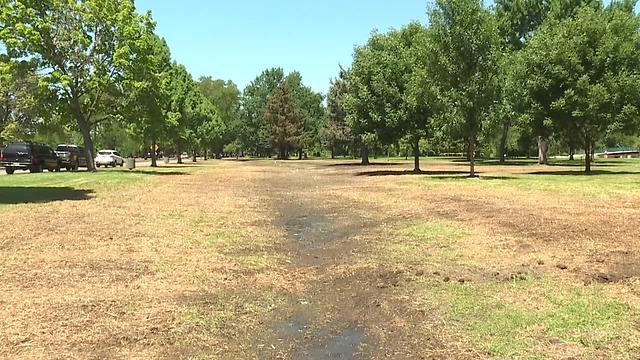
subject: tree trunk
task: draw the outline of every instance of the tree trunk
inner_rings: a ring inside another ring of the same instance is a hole
[[[279,149],[279,153],[278,158],[280,160],[285,160],[287,156],[286,155],[286,148],[283,146],[282,145]]]
[[[80,103],[78,99],[74,98],[72,101],[72,106],[75,113],[76,119],[80,130],[83,137],[85,150],[87,158],[87,165],[88,171],[92,172],[96,171],[94,151],[94,146],[91,134],[91,130],[90,125],[82,111]]]
[[[208,152],[206,148],[204,150],[204,161],[207,161],[208,159]]]
[[[470,166],[470,177],[475,177],[476,173],[475,172],[475,149],[476,145],[475,144],[475,140],[470,140],[468,148],[469,149],[468,154]]]
[[[420,166],[420,154],[419,141],[419,137],[414,140],[413,148],[414,152],[414,167],[413,172],[417,174],[421,173]]]
[[[192,162],[197,162],[197,151],[198,150],[194,149],[192,151]]]
[[[574,160],[574,156],[575,150],[573,146],[574,145],[570,145],[569,150],[569,160],[572,161]]]
[[[589,146],[588,144],[585,150],[585,173],[591,173],[592,152],[592,150],[590,144]]]
[[[508,139],[508,135],[510,127],[509,121],[505,121],[503,125],[501,136],[498,149],[499,161],[502,164],[504,164],[506,160],[505,157],[506,144]]]
[[[177,164],[183,164],[182,155],[182,151],[180,146],[177,146]]]
[[[151,152],[151,167],[157,167],[157,154],[155,150],[156,139],[152,141]]]
[[[361,150],[361,160],[362,158],[361,164],[366,166],[370,165],[369,156],[369,150],[367,145],[362,145]]]
[[[330,151],[331,151],[331,159],[335,159],[335,144],[332,143]]]
[[[298,156],[298,160],[302,160],[303,158],[303,148],[300,148],[299,151]]]
[[[549,140],[545,137],[541,136],[538,137],[539,160],[539,164],[546,165],[548,165]]]

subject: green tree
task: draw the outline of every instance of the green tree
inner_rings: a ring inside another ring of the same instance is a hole
[[[232,81],[216,80],[209,76],[207,77],[201,77],[198,81],[199,88],[201,92],[218,110],[220,118],[225,130],[219,140],[210,145],[215,152],[219,154],[223,151],[224,145],[233,142],[236,138],[238,133],[241,129],[240,117],[241,105],[241,93],[236,84]]]
[[[109,111],[101,101],[106,93],[114,89],[125,66],[131,61],[133,45],[145,28],[153,26],[149,15],[141,16],[136,13],[133,1],[127,0],[104,1],[100,0],[53,0],[43,1],[21,0],[5,0],[0,10],[0,36],[7,50],[7,54],[14,59],[29,59],[36,62],[42,78],[58,94],[58,101],[65,105],[75,118],[75,122],[83,136],[87,155],[93,159],[94,148],[91,132],[96,114]],[[89,170],[95,170],[93,163],[89,161]]]
[[[419,173],[420,139],[430,134],[431,121],[435,114],[434,91],[428,72],[428,57],[426,29],[418,23],[413,23],[400,30],[393,30],[386,34],[374,33],[366,45],[355,49],[353,64],[348,77],[348,94],[345,101],[347,112],[347,118],[351,128],[358,134],[374,134],[376,138],[384,144],[393,144],[407,135],[414,147],[415,171]]]
[[[265,113],[268,99],[282,83],[285,78],[284,71],[280,68],[272,68],[264,71],[244,89],[243,94],[242,107],[243,109],[241,123],[237,130],[239,139],[244,149],[252,149],[258,156],[270,153],[270,134],[265,117]]]
[[[195,133],[197,139],[202,146],[205,159],[206,160],[208,150],[213,148],[215,152],[224,150],[218,148],[222,142],[223,137],[226,132],[226,127],[224,122],[219,114],[217,107],[210,102],[203,94],[198,94],[194,110],[194,122],[197,126]]]
[[[302,159],[305,148],[310,148],[321,143],[321,131],[326,125],[325,109],[323,105],[324,96],[321,94],[314,92],[311,88],[304,85],[301,74],[295,71],[286,76],[284,81],[292,95],[300,111],[301,123],[301,132],[298,144],[298,158]]]
[[[637,120],[640,116],[638,106],[640,102],[640,65],[637,50],[640,46],[640,37],[638,31],[640,25],[637,15],[622,8],[612,8],[608,11],[601,7],[585,6],[576,11],[575,16],[560,20],[552,20],[544,24],[524,52],[521,61],[529,74],[523,82],[533,103],[531,111],[559,132],[575,134],[576,139],[585,151],[585,171],[590,173],[593,150],[597,142],[603,140],[606,135],[614,131],[632,132],[637,131]]]
[[[518,109],[522,107],[523,98],[518,96],[519,88],[513,86],[513,68],[512,64],[514,54],[523,49],[529,39],[543,22],[549,10],[550,5],[548,1],[532,0],[497,0],[494,4],[498,30],[502,41],[502,50],[506,56],[501,60],[498,77],[498,101],[495,105],[492,117],[494,128],[498,128],[499,137],[497,151],[500,162],[504,164],[507,142],[511,128],[518,119]]]
[[[170,97],[167,114],[167,130],[166,134],[167,138],[176,148],[179,164],[183,164],[182,154],[184,150],[194,150],[198,147],[196,133],[198,125],[195,120],[199,120],[194,115],[198,91],[197,85],[190,74],[183,65],[174,62],[171,66],[170,79],[169,85],[170,91]]]
[[[290,150],[299,144],[302,131],[302,122],[299,108],[288,88],[287,83],[281,83],[277,88],[274,94],[268,98],[265,116],[270,132],[270,140],[273,146],[278,149],[278,159],[288,159]]]
[[[449,109],[448,114],[439,118],[442,128],[454,138],[461,138],[465,141],[470,162],[470,175],[475,177],[475,156],[479,135],[483,127],[483,122],[487,117],[496,98],[496,91],[499,39],[495,19],[489,11],[483,7],[481,0],[437,0],[436,5],[430,15],[429,42],[431,46],[428,54],[431,58],[430,63],[430,77],[437,85]]]
[[[126,110],[127,118],[123,119],[129,130],[145,144],[143,149],[151,149],[151,167],[157,167],[157,155],[154,148],[166,132],[167,116],[169,110],[171,71],[171,55],[165,40],[155,35],[149,28],[136,43],[135,59],[126,67],[123,78],[124,93],[122,106]]]
[[[346,120],[345,98],[347,94],[347,71],[341,67],[340,72],[338,77],[332,80],[330,86],[327,97],[327,111],[328,123],[324,132],[324,136],[330,149],[332,159],[334,159],[338,148],[352,142],[353,138],[350,128]]]

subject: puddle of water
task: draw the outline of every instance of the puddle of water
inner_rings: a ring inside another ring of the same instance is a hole
[[[323,246],[340,238],[342,234],[336,230],[332,222],[323,215],[303,215],[292,218],[285,222],[285,226],[288,233],[291,238],[296,240],[302,242],[305,250],[310,250],[323,247]]]
[[[285,339],[289,339],[298,337],[302,335],[307,325],[308,321],[299,316],[287,321],[282,323],[278,325],[278,332],[279,336]]]
[[[366,338],[365,333],[360,329],[354,328],[344,330],[338,334],[328,339],[328,341],[318,346],[310,348],[304,353],[305,358],[317,360],[332,359],[343,359],[347,360],[352,359],[357,359],[362,350],[362,347],[366,345]]]

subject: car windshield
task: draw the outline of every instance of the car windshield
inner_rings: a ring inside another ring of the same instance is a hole
[[[98,154],[101,155],[112,155],[112,152],[110,151],[99,151]]]
[[[30,152],[28,147],[27,144],[9,144],[3,151],[6,153],[28,153]]]
[[[67,151],[72,151],[66,146],[61,145],[56,148],[56,151],[66,152]]]

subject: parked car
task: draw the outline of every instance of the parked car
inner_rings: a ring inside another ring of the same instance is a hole
[[[87,167],[87,160],[86,153],[84,148],[76,145],[70,145],[62,144],[58,145],[55,151],[59,158],[61,162],[61,166],[67,169],[67,171],[77,171],[79,167]]]
[[[10,175],[17,170],[28,170],[33,173],[37,173],[42,172],[44,168],[50,171],[60,171],[61,164],[60,160],[54,151],[48,145],[32,142],[15,142],[7,145],[0,153],[0,162],[5,168],[6,173]]]
[[[125,161],[116,150],[100,150],[95,160],[96,167],[105,166],[103,167],[111,166],[115,167],[118,166],[122,167]]]

